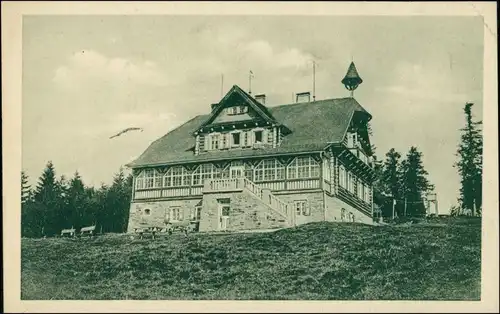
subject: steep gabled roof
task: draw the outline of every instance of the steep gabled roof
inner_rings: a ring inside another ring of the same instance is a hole
[[[255,110],[258,115],[266,121],[273,123],[277,123],[276,119],[273,116],[269,111],[267,107],[257,101],[250,95],[243,90],[237,85],[233,85],[233,86],[226,94],[216,106],[212,112],[208,116],[204,122],[195,130],[192,131],[195,132],[199,129],[211,124],[224,108],[226,103],[230,97],[236,94],[240,96],[251,107]]]
[[[297,103],[273,107],[269,107],[268,111],[277,122],[287,126],[291,131],[290,135],[285,136],[281,145],[276,148],[232,150],[207,152],[199,155],[194,155],[195,138],[191,134],[201,127],[211,115],[200,115],[188,121],[151,144],[144,153],[127,166],[134,167],[140,167],[156,165],[227,159],[231,159],[250,156],[260,156],[318,151],[324,150],[329,144],[342,142],[352,119],[355,113],[367,115],[368,120],[372,116],[353,98],[341,98],[324,100],[306,103]]]

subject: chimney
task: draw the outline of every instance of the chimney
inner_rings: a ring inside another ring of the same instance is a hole
[[[296,96],[296,103],[309,102],[310,102],[310,92],[303,92],[301,93],[297,93]]]
[[[212,103],[211,106],[211,110],[212,112],[219,103]]]
[[[260,103],[265,105],[266,101],[266,95],[264,94],[258,94],[260,95],[256,95],[255,98],[259,103],[260,101]]]

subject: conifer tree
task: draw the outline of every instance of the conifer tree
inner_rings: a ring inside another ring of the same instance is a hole
[[[30,184],[29,186],[29,178],[25,171],[22,171],[21,174],[21,203],[23,204],[30,200],[32,197],[32,189]]]
[[[482,121],[473,121],[472,109],[473,103],[467,103],[464,108],[466,126],[460,130],[462,131],[461,140],[457,152],[459,159],[453,166],[458,170],[461,180],[460,195],[459,199],[461,212],[467,212],[473,215],[480,215],[482,207],[482,158],[483,142],[481,126]]]
[[[59,204],[59,196],[58,194],[59,190],[57,186],[55,170],[52,162],[49,161],[40,178],[34,194],[34,210],[32,219],[35,223],[34,232],[36,236],[53,235],[58,232],[57,227],[56,215]]]
[[[400,160],[401,156],[393,147],[385,154],[386,158],[383,163],[380,167],[380,182],[378,186],[382,192],[385,200],[383,208],[383,212],[384,216],[391,217],[394,215],[392,214],[398,215],[398,208],[393,208],[393,201],[395,201],[397,206],[397,202],[400,198]]]
[[[35,228],[34,224],[33,215],[33,192],[29,183],[29,179],[26,173],[23,170],[21,173],[21,235],[24,237],[29,237],[33,236],[33,232]]]
[[[400,182],[401,190],[401,194],[404,204],[403,214],[407,216],[421,216],[425,215],[425,206],[423,200],[423,196],[434,188],[427,178],[428,173],[424,168],[422,158],[422,154],[416,147],[412,146],[407,154],[406,159],[401,162],[401,184]]]

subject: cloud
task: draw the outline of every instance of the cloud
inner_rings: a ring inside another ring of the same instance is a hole
[[[272,47],[269,42],[262,40],[255,40],[243,45],[241,49],[243,54],[246,54],[257,63],[277,68],[303,68],[309,66],[313,58],[310,54],[303,52],[296,48],[286,48],[280,51]]]
[[[67,59],[66,63],[56,68],[54,72],[53,81],[60,86],[66,88],[75,88],[87,84],[99,84],[104,82],[112,84],[128,83],[133,84],[164,85],[169,82],[165,76],[154,62],[148,60],[135,62],[124,58],[111,58],[93,50],[83,50],[74,53]]]
[[[445,102],[463,102],[470,101],[470,91],[466,92],[462,90],[462,83],[459,78],[454,77],[450,70],[438,64],[435,64],[424,68],[422,65],[405,62],[401,62],[396,67],[390,78],[389,84],[383,87],[377,88],[377,91],[391,94],[395,96],[405,97],[407,99],[419,101],[423,100],[427,100]]]

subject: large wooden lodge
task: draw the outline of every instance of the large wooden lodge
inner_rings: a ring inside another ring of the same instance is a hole
[[[199,231],[230,231],[290,227],[310,222],[327,221],[373,223],[373,198],[372,187],[373,173],[369,134],[366,126],[372,116],[352,97],[311,101],[309,93],[297,94],[296,103],[267,107],[265,95],[252,96],[236,85],[219,102],[207,107],[207,114],[195,117],[152,143],[140,157],[130,164],[133,174],[133,191],[128,228],[129,232],[144,224],[161,226],[166,221],[190,221],[198,225]],[[362,82],[352,62],[342,83],[352,91]]]

